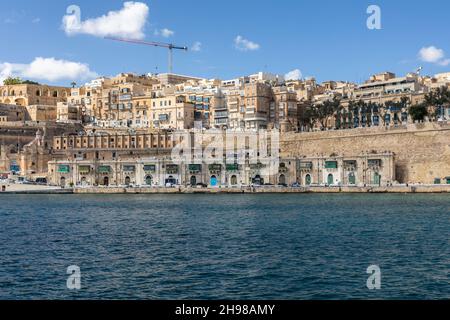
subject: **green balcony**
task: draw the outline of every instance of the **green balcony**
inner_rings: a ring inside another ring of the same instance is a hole
[[[64,174],[70,173],[70,166],[68,165],[59,165],[58,168],[58,173],[66,173]]]
[[[103,174],[108,174],[112,172],[110,171],[112,171],[110,166],[99,166],[98,169],[98,173]]]

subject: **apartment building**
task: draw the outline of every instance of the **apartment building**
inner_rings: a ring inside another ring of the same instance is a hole
[[[244,121],[246,129],[266,129],[268,126],[270,106],[272,99],[272,90],[271,86],[267,83],[261,82],[257,82],[253,83],[244,85],[244,100],[245,108]]]
[[[151,99],[150,111],[152,127],[157,129],[168,130],[182,130],[194,128],[195,114],[195,105],[187,100],[184,95],[171,95],[163,97]]]
[[[384,73],[372,76],[366,83],[359,85],[349,97],[351,99],[357,100],[362,99],[373,99],[380,98],[387,95],[404,94],[422,92],[426,92],[427,88],[421,83],[418,75],[411,73],[404,77],[395,77],[395,74],[391,73]]]
[[[273,100],[270,104],[269,118],[268,120],[271,125],[278,129],[282,129],[281,126],[283,126],[283,130],[297,130],[299,127],[299,108],[297,100],[297,93],[290,91],[288,87],[284,86],[273,87]]]

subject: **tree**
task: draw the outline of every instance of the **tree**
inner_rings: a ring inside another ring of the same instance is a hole
[[[21,84],[39,85],[39,83],[34,81],[26,80],[21,82],[23,83]]]
[[[428,109],[425,103],[420,104],[414,105],[409,108],[409,115],[412,117],[413,121],[423,121],[424,119],[428,114]]]
[[[27,80],[22,80],[21,78],[17,77],[9,77],[3,81],[3,84],[6,85],[16,85],[25,84],[38,85],[39,83],[33,81]]]
[[[71,82],[72,89],[73,88],[75,88],[77,84],[76,82]]]
[[[302,126],[307,128],[312,129],[318,118],[317,110],[316,109],[311,103],[306,103],[301,110],[300,117],[299,119]]]
[[[432,111],[430,115],[436,120],[437,117],[439,117],[439,112],[441,108],[448,107],[450,104],[450,92],[447,87],[441,87],[425,95],[425,107],[426,107]]]
[[[6,78],[3,82],[4,85],[15,85],[22,84],[22,80],[18,77],[14,78],[13,77],[10,77]]]
[[[333,98],[333,100],[328,100],[316,106],[316,110],[319,123],[320,122],[322,129],[324,129],[327,127],[327,123],[330,118],[330,117],[335,116],[335,115],[339,109],[340,105],[340,100],[337,98]]]

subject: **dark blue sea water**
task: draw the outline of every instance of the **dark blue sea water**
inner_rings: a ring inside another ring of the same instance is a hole
[[[450,298],[450,195],[309,195],[139,195],[89,196],[67,195],[0,195],[0,299],[439,299]],[[367,267],[374,264],[380,266],[382,274],[382,290],[371,291],[366,288]],[[77,264],[81,269],[81,291],[71,291],[66,288],[66,268]]]

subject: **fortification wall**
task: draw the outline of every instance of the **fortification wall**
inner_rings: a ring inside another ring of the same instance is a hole
[[[445,178],[450,176],[450,124],[444,123],[425,123],[423,124],[412,124],[407,126],[395,128],[373,128],[305,133],[286,133],[281,138],[281,153],[283,157],[294,157],[315,156],[319,155],[327,157],[333,154],[348,156],[353,156],[366,153],[390,151],[395,152],[396,180],[401,183],[416,183],[433,184],[436,177],[442,179],[445,184]]]

